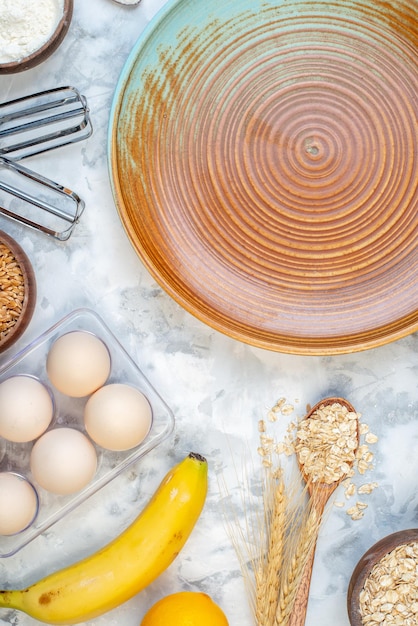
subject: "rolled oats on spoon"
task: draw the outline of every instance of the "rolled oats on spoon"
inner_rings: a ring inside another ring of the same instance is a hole
[[[306,482],[313,509],[313,514],[320,520],[330,497],[344,479],[352,474],[360,439],[359,428],[359,415],[347,400],[340,398],[328,398],[316,404],[297,426],[295,450],[300,469]],[[289,626],[303,626],[305,622],[316,544],[316,540],[312,548],[302,576],[294,603],[294,607],[289,620]],[[320,527],[318,523],[317,534]]]
[[[320,483],[334,486],[349,475],[356,457],[356,453],[359,443],[359,416],[351,406],[345,400],[337,399],[329,399],[318,403],[300,423],[297,430],[296,452],[301,469],[307,482]]]

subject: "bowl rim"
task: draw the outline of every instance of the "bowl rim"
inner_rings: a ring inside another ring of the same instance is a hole
[[[34,312],[37,292],[36,280],[33,267],[26,253],[17,241],[5,232],[0,229],[0,243],[4,243],[9,249],[15,258],[19,265],[23,275],[25,293],[23,301],[21,314],[12,328],[5,336],[3,340],[0,339],[0,354],[7,349],[21,337],[31,320]]]
[[[349,582],[347,594],[347,609],[349,620],[351,626],[363,626],[358,599],[365,582],[376,563],[380,561],[384,556],[393,550],[398,546],[414,542],[418,542],[418,528],[410,528],[392,533],[384,537],[371,546],[363,555],[358,562],[354,569]]]
[[[63,10],[62,15],[53,33],[44,44],[29,55],[18,60],[12,61],[5,63],[0,63],[0,74],[9,74],[21,72],[34,67],[46,60],[60,45],[68,31],[72,18],[74,6],[74,0],[63,0]]]

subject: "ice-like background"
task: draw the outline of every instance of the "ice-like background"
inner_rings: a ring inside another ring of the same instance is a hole
[[[71,28],[59,50],[41,66],[19,74],[0,77],[0,96],[3,101],[61,85],[73,85],[88,98],[94,129],[92,138],[57,152],[31,159],[30,167],[77,192],[87,202],[85,211],[69,242],[61,243],[1,218],[0,227],[19,240],[34,265],[38,288],[37,307],[30,326],[14,350],[22,347],[72,310],[83,305],[97,311],[174,412],[176,424],[172,437],[13,557],[0,560],[0,587],[21,587],[91,551],[116,535],[134,518],[170,467],[193,450],[206,456],[209,463],[209,493],[204,511],[182,553],[162,576],[130,602],[89,623],[95,626],[137,626],[146,609],[161,596],[183,589],[207,591],[223,608],[232,626],[252,626],[253,622],[238,561],[224,519],[219,479],[225,480],[234,501],[239,502],[239,468],[244,465],[249,471],[258,466],[258,423],[281,396],[295,405],[295,415],[302,416],[307,405],[333,394],[348,398],[380,440],[372,447],[375,454],[374,469],[366,476],[380,485],[368,498],[364,519],[353,522],[343,509],[333,508],[328,514],[319,539],[306,626],[348,626],[346,595],[348,582],[357,560],[374,542],[390,532],[417,526],[418,443],[417,334],[386,346],[356,354],[331,357],[304,357],[274,353],[242,344],[208,327],[179,307],[149,275],[129,243],[115,208],[110,187],[107,160],[108,117],[119,74],[137,38],[162,4],[162,0],[144,0],[135,8],[121,6],[109,0],[76,0]],[[0,625],[31,626],[39,622],[14,611],[0,610]]]

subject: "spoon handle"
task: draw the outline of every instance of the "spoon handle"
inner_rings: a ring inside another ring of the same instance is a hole
[[[289,619],[288,626],[304,626],[305,622],[309,597],[311,579],[315,555],[316,541],[307,560],[305,567],[298,589],[292,612]]]
[[[319,520],[316,531],[316,536],[306,563],[298,588],[291,615],[289,619],[288,626],[304,626],[306,618],[309,596],[312,573],[315,557],[316,546],[320,525],[325,507],[330,496],[335,487],[333,485],[332,488],[313,489],[311,495],[312,505],[315,509]]]

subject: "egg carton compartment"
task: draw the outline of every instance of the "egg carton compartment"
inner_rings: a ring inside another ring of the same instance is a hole
[[[0,367],[0,382],[11,376],[24,374],[36,377],[52,391],[55,402],[55,414],[48,430],[65,426],[75,428],[86,434],[83,417],[84,407],[89,397],[79,398],[71,398],[57,391],[49,380],[46,368],[47,355],[53,343],[63,334],[74,330],[91,332],[101,339],[108,348],[111,359],[111,372],[106,384],[123,383],[133,385],[147,397],[152,409],[152,421],[150,431],[142,442],[133,449],[117,452],[105,449],[92,442],[96,449],[98,461],[96,474],[91,482],[79,492],[68,495],[57,495],[47,491],[37,484],[31,474],[29,463],[30,452],[35,442],[23,443],[16,443],[0,438],[0,472],[12,471],[21,474],[33,484],[37,491],[39,499],[39,512],[31,526],[15,535],[0,535],[0,558],[12,556],[126,469],[158,445],[171,434],[174,427],[174,414],[156,390],[122,346],[98,314],[89,309],[77,309],[55,324],[26,347],[12,357]]]

